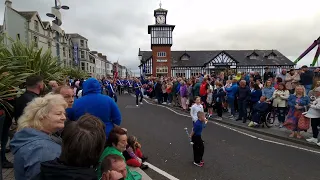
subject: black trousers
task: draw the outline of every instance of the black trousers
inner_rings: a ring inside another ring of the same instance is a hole
[[[193,147],[194,161],[195,163],[199,163],[203,160],[204,150],[204,144],[202,139],[201,136],[194,136],[196,135],[192,136]]]
[[[215,102],[215,106],[217,113],[217,115],[220,117],[222,117],[223,110],[222,103],[221,102],[217,102],[216,104]]]
[[[143,99],[143,97],[142,93],[137,94],[136,92],[136,105],[138,105],[138,102],[140,102],[141,103]],[[140,101],[139,101],[138,101],[139,97],[140,95]]]
[[[320,126],[320,118],[312,118],[311,120],[311,124],[313,136],[314,138],[318,138],[319,130],[318,131],[318,126]]]
[[[118,92],[119,95],[123,94],[124,89],[123,86],[117,86]]]

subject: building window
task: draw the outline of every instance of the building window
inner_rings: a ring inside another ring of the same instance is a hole
[[[86,49],[88,47],[87,40],[86,42]]]
[[[38,47],[38,37],[36,36],[34,36],[34,39],[35,47]]]
[[[268,57],[268,59],[276,59],[276,56],[272,54],[271,53]]]
[[[88,67],[89,65],[90,64],[86,63],[86,69],[88,72],[89,68]]]
[[[66,49],[67,48],[63,47],[63,56],[66,57]]]
[[[84,40],[80,40],[80,46],[83,47],[84,47]]]
[[[184,54],[181,58],[181,60],[185,61],[183,60],[189,60],[189,56],[185,55]]]
[[[157,52],[157,57],[166,57],[166,52]]]
[[[85,70],[85,63],[83,61],[81,64],[81,68],[84,72]]]
[[[248,58],[253,60],[258,59],[258,56],[253,54]]]
[[[95,69],[96,68],[92,67],[92,72],[95,73]]]
[[[39,32],[39,22],[36,20],[34,20],[34,27],[35,31]]]
[[[166,66],[159,66],[161,67],[156,67],[156,73],[168,73],[168,67]]]
[[[17,34],[17,39],[20,40],[20,34]]]
[[[85,57],[85,52],[83,51],[80,52],[80,56],[83,60]]]
[[[186,73],[176,73],[176,77],[185,77]]]

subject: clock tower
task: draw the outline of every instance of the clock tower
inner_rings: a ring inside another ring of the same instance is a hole
[[[171,75],[171,55],[172,37],[172,33],[174,29],[175,25],[171,25],[167,24],[167,13],[168,11],[162,8],[162,4],[160,2],[160,8],[154,10],[155,24],[151,25],[148,26],[148,32],[151,36],[152,61],[152,75],[155,76],[166,76],[170,77]]]

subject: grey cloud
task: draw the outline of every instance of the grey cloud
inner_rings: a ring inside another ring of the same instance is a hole
[[[150,50],[150,35],[147,34],[147,25],[154,23],[153,12],[160,0],[95,0],[91,1],[83,0],[61,0],[64,5],[70,6],[70,11],[62,11],[63,19],[63,27],[66,32],[74,33],[78,33],[89,39],[89,45],[91,50],[96,50],[107,55],[109,60],[114,61],[120,58],[119,63],[125,65],[133,70],[137,69],[139,62],[137,58],[138,48],[145,50]],[[195,33],[186,34],[179,24],[179,22],[169,22],[176,25],[174,33],[172,49],[183,50],[246,49],[277,49],[286,55],[291,57],[295,57],[302,53],[319,35],[320,24],[316,21],[320,18],[320,14],[311,18],[285,22],[280,24],[275,22],[252,22],[247,24],[224,27],[218,24],[213,24],[208,27],[191,27],[196,29]],[[54,4],[54,0],[12,0],[14,9],[26,11],[31,10],[37,10],[43,20],[50,20],[45,15]],[[0,5],[0,13],[3,12],[4,7]]]
[[[305,19],[282,23],[270,22],[258,22],[252,25],[234,26],[223,29],[219,28],[211,34],[208,30],[200,30],[194,34],[186,35],[189,37],[198,37],[194,38],[179,37],[173,40],[177,49],[277,49],[288,56],[298,56],[313,43],[313,41],[319,37],[319,33],[316,29],[320,29],[320,25],[317,21],[320,17],[320,13],[314,17],[307,20]],[[204,34],[207,36],[200,36],[197,34]]]

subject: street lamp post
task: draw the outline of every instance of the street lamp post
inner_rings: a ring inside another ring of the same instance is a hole
[[[67,10],[69,9],[69,7],[61,4],[60,0],[54,0],[55,2],[55,6],[51,8],[51,13],[49,13],[45,14],[49,17],[54,18],[54,20],[52,22],[52,29],[55,30],[56,34],[56,50],[59,63],[60,61],[60,51],[59,36],[62,31],[60,27],[62,25],[62,21],[61,16],[60,9]]]

